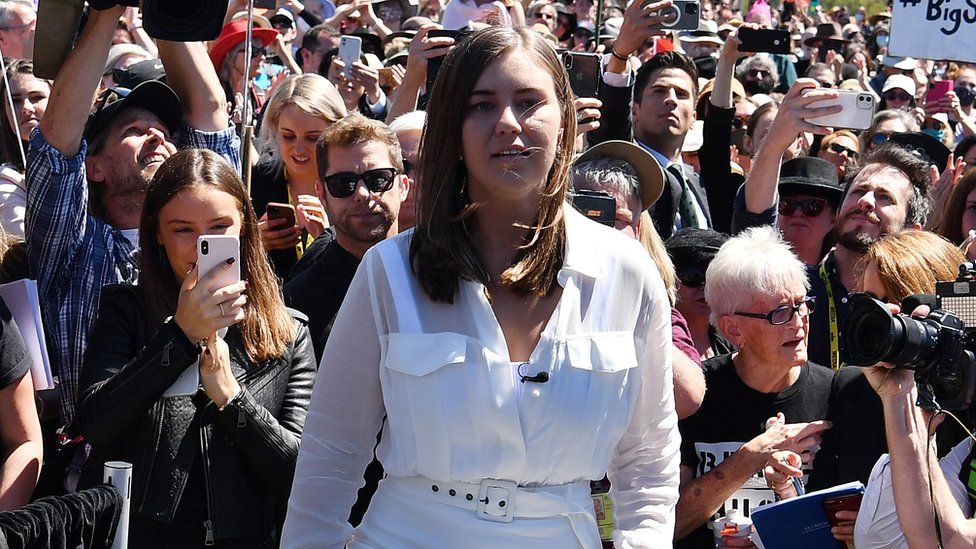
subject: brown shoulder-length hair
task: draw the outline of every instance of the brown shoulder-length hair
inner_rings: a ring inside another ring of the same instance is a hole
[[[858,271],[862,273],[871,263],[875,263],[879,278],[886,290],[888,302],[899,303],[906,297],[915,294],[935,294],[935,282],[955,280],[959,271],[959,267],[966,259],[963,253],[954,245],[940,236],[925,230],[907,229],[902,231],[885,235],[870,246],[865,256],[859,261]]]
[[[976,171],[968,171],[952,189],[941,218],[939,222],[932,230],[957,245],[961,244],[967,237],[962,230],[962,220],[966,207],[966,201],[969,194],[976,186]]]
[[[419,189],[417,223],[410,247],[411,265],[424,291],[432,300],[452,303],[462,277],[489,285],[490,279],[470,239],[466,221],[478,205],[471,203],[466,190],[466,169],[462,156],[462,126],[468,112],[468,101],[477,81],[488,66],[509,52],[516,49],[533,60],[552,78],[562,113],[562,128],[554,160],[543,189],[536,221],[528,228],[522,246],[498,281],[520,293],[546,295],[552,291],[565,254],[566,232],[562,209],[568,185],[576,128],[576,116],[567,74],[551,45],[537,33],[525,28],[490,27],[461,40],[447,56],[437,77],[429,103],[438,107],[428,112],[417,170]]]
[[[159,229],[159,211],[178,193],[191,188],[209,187],[233,196],[242,215],[241,240],[241,265],[242,279],[248,282],[245,319],[238,325],[247,355],[257,363],[282,356],[295,335],[294,323],[284,305],[279,286],[260,240],[257,218],[238,174],[224,158],[209,150],[187,149],[178,152],[164,162],[157,171],[147,189],[140,225],[139,286],[146,301],[151,322],[160,325],[176,311],[180,286],[157,236]]]

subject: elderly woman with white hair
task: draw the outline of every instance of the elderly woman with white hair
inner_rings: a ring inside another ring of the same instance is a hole
[[[680,498],[676,509],[676,548],[705,546],[713,540],[707,521],[729,509],[750,510],[776,499],[761,477],[766,464],[798,477],[809,470],[825,429],[832,374],[829,369],[807,362],[807,339],[809,316],[816,302],[807,295],[808,285],[804,266],[774,228],[766,226],[749,229],[724,243],[706,270],[705,297],[710,306],[712,324],[739,350],[704,362],[707,391],[698,413],[678,423],[682,437]],[[802,457],[802,462],[781,463],[769,458],[786,449]]]

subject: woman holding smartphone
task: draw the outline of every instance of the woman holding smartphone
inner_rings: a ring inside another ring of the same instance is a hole
[[[567,72],[546,40],[531,30],[493,27],[461,40],[446,58],[435,84],[418,167],[419,209],[417,228],[374,245],[366,254],[335,321],[323,358],[325,380],[317,384],[299,460],[282,541],[282,547],[601,547],[588,481],[610,475],[618,529],[614,536],[617,547],[670,547],[677,498],[679,438],[672,391],[670,309],[661,275],[637,241],[584,218],[565,202],[577,122]],[[345,521],[382,426],[377,454],[387,473],[356,531]]]
[[[90,339],[82,375],[76,424],[93,450],[82,476],[82,485],[98,484],[105,461],[120,460],[133,463],[133,474],[129,544],[139,548],[174,547],[276,547],[277,531],[293,472],[316,366],[305,321],[284,308],[277,282],[261,246],[255,214],[233,167],[211,151],[188,149],[175,154],[162,165],[148,187],[140,228],[140,278],[138,286],[120,285],[104,288],[99,316]],[[228,259],[209,272],[197,272],[197,242],[200,235],[237,235],[241,241],[239,258]],[[201,389],[192,396],[164,397],[166,391],[187,368],[197,368]],[[221,287],[215,283],[239,261],[241,281]],[[225,338],[216,334],[228,328]]]

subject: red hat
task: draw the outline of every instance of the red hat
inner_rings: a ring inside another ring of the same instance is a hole
[[[247,21],[242,19],[233,20],[224,25],[218,37],[211,48],[209,54],[215,68],[219,71],[226,55],[236,46],[241,43],[246,39],[247,26]],[[252,31],[252,36],[255,41],[260,43],[265,46],[275,39],[278,34],[277,30],[265,28],[255,27]]]

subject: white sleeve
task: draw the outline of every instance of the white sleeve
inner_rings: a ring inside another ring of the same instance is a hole
[[[897,517],[888,454],[883,454],[873,468],[858,513],[855,529],[855,546],[859,549],[888,549],[909,547]],[[966,517],[971,516],[972,511],[965,487],[959,479],[959,474],[972,445],[969,439],[959,444],[940,460],[940,466],[955,499]]]
[[[379,376],[381,350],[377,318],[379,309],[374,293],[376,289],[368,254],[356,274],[336,318],[325,349],[313,391],[303,434],[281,542],[283,548],[310,547],[342,547],[353,532],[347,521],[348,514],[357,497],[357,491],[364,484],[363,473],[372,458],[377,434],[385,414]]]
[[[612,87],[628,87],[634,83],[635,77],[635,73],[630,67],[628,62],[628,72],[624,74],[609,72],[607,68],[612,54],[608,53],[601,58],[601,70],[603,82]]]
[[[662,279],[651,261],[647,257],[649,288],[645,293],[643,311],[646,326],[640,343],[641,390],[630,425],[614,450],[609,469],[617,530],[613,534],[615,546],[619,549],[659,547],[671,547],[675,521],[675,506],[678,499],[680,435],[678,431],[673,392],[670,308]]]
[[[26,191],[17,185],[4,179],[0,179],[0,225],[8,236],[23,238],[25,233],[24,227],[26,212]]]

